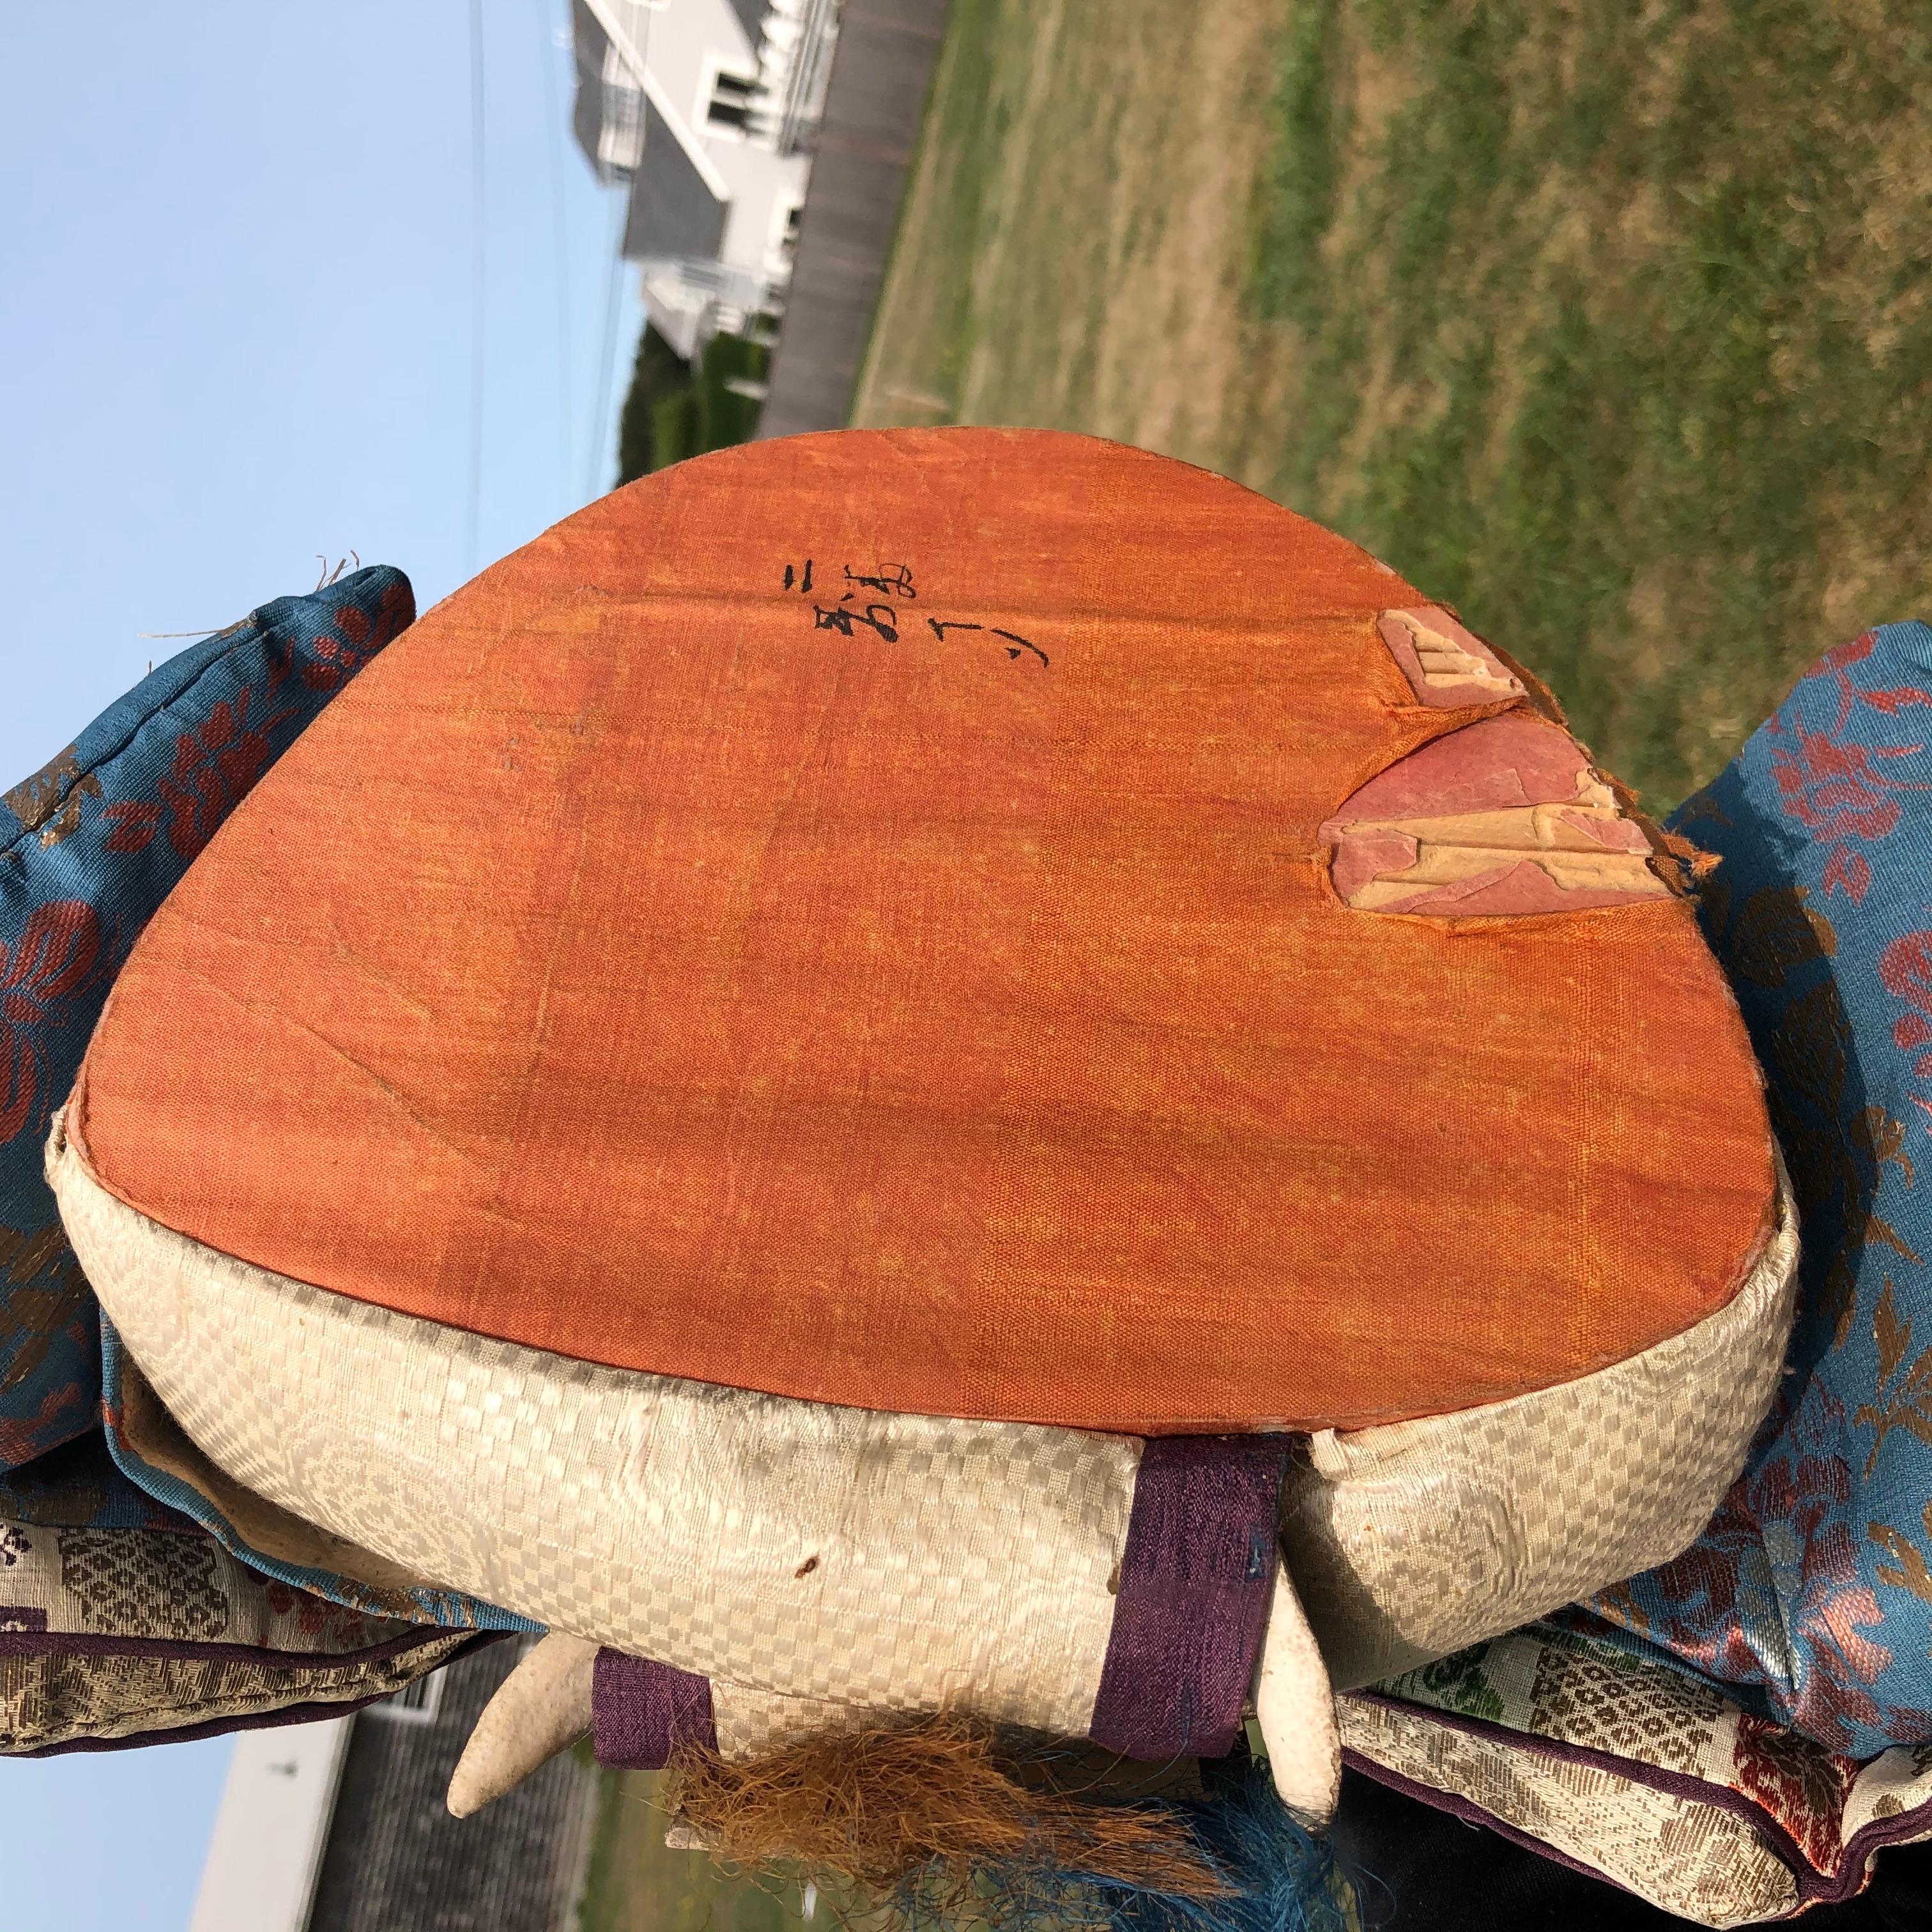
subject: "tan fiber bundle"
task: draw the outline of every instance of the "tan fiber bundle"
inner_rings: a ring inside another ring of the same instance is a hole
[[[1054,1781],[1048,1761],[1004,1754],[994,1732],[958,1714],[943,1713],[916,1724],[883,1724],[818,1734],[743,1761],[726,1761],[712,1750],[686,1750],[676,1761],[671,1800],[680,1822],[716,1856],[753,1867],[779,1862],[800,1866],[808,1877],[832,1878],[889,1894],[937,1866],[964,1895],[977,1870],[1018,1866],[1062,1870],[1167,1894],[1202,1899],[1226,1895],[1230,1888],[1187,1833],[1185,1814],[1172,1808],[1100,1798],[1083,1775],[1069,1789]]]

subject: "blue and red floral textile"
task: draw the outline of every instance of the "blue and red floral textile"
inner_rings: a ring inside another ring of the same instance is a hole
[[[1719,778],[1679,810],[1671,826],[1723,860],[1701,903],[1706,934],[1730,974],[1770,1088],[1772,1116],[1798,1198],[1803,1251],[1802,1298],[1789,1374],[1744,1472],[1704,1535],[1680,1558],[1597,1598],[1588,1608],[1838,1753],[1857,1759],[1932,1738],[1932,626],[1907,622],[1870,632],[1827,653]]]
[[[346,682],[414,617],[412,592],[399,571],[375,566],[307,596],[280,598],[167,662],[110,709],[39,772],[0,796],[0,1473],[17,1468],[98,1426],[100,1364],[95,1304],[64,1238],[40,1166],[52,1110],[64,1100],[114,976],[144,925],[236,803]],[[107,1472],[98,1485],[101,1521],[134,1521],[142,1507]]]

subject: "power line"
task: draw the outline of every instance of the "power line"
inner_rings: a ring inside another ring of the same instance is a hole
[[[470,470],[466,538],[466,575],[474,575],[478,568],[485,382],[486,299],[485,98],[482,0],[470,0],[470,32],[472,168],[472,310]]]
[[[604,494],[598,476],[608,446],[615,442],[608,420],[616,350],[615,341],[622,274],[625,266],[622,246],[628,219],[631,184],[628,175],[613,211],[612,230],[608,246],[610,263],[608,271],[596,405],[585,475],[586,500]],[[653,16],[668,0],[643,8],[643,39],[634,49],[637,66],[633,78],[640,91],[644,86]]]
[[[535,0],[535,9],[541,32],[548,140],[551,182],[559,314],[560,390],[560,501],[568,502],[570,491],[574,421],[572,374],[572,350],[568,241],[562,148],[567,136],[559,110],[556,87],[557,44],[549,24],[549,0]]]
[[[624,259],[621,251],[624,226],[628,212],[627,194],[616,198],[608,244],[610,256],[604,298],[604,310],[596,410],[586,470],[585,496],[586,500],[604,494],[598,476],[605,458],[616,347],[616,335]]]

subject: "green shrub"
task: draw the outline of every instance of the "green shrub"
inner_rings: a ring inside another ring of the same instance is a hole
[[[754,437],[760,411],[759,400],[736,393],[725,386],[732,379],[763,382],[769,373],[771,351],[763,344],[736,335],[718,334],[706,346],[696,371],[656,329],[648,325],[643,333],[620,422],[618,484],[627,483],[693,455],[734,446]]]

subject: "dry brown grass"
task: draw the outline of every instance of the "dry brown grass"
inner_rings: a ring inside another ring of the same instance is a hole
[[[1234,394],[1246,383],[1250,346],[1241,312],[1249,211],[1267,133],[1267,82],[1278,9],[1274,0],[1234,0],[1213,9],[1126,0],[1098,15],[1090,0],[1056,0],[1002,13],[994,41],[975,40],[976,0],[963,0],[935,84],[936,114],[958,103],[962,132],[987,118],[1001,131],[970,194],[959,192],[957,144],[929,142],[914,174],[902,232],[908,239],[889,279],[854,412],[856,424],[1016,422],[1077,428],[1201,462],[1214,460]],[[998,310],[1000,327],[962,329],[957,278],[970,275],[974,308]]]

